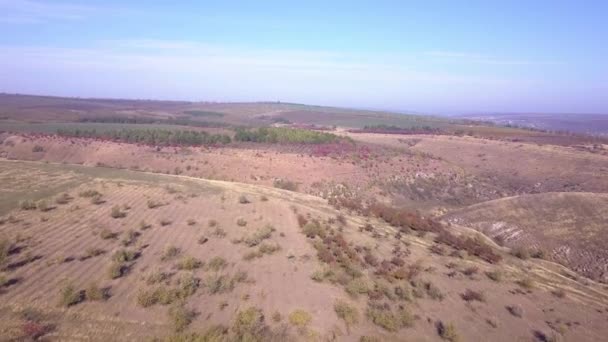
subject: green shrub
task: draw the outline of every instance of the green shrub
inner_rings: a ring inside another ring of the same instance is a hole
[[[227,264],[225,259],[221,257],[216,257],[218,256],[214,257],[208,262],[208,268],[216,272],[221,270],[226,267]]]
[[[62,193],[60,196],[55,199],[55,203],[62,205],[68,204],[73,198],[68,194],[66,193]]]
[[[127,247],[135,243],[137,239],[140,235],[140,233],[131,229],[126,232],[125,231],[125,236],[121,242],[123,246]]]
[[[410,327],[414,325],[414,317],[406,308],[400,308],[395,311],[387,304],[374,303],[369,305],[367,311],[367,316],[371,319],[373,323],[389,331],[394,332],[402,328]]]
[[[101,196],[101,192],[100,194],[97,190],[90,189],[80,192],[79,195],[80,197],[89,198],[97,196]]]
[[[101,230],[99,234],[101,238],[105,240],[112,239],[116,238],[117,234],[106,228],[105,228]]]
[[[168,311],[168,315],[174,330],[178,332],[183,331],[194,319],[195,315],[194,311],[188,309],[182,304],[177,304],[171,307],[170,307]]]
[[[40,211],[45,212],[52,210],[54,208],[51,206],[49,206],[48,202],[45,200],[41,200],[37,202],[37,207]]]
[[[144,280],[148,285],[152,285],[160,283],[168,279],[169,275],[166,273],[157,268],[150,270],[145,274]]]
[[[511,250],[511,254],[516,257],[520,259],[525,260],[530,258],[530,251],[526,248],[521,246],[517,246],[519,247],[516,247]]]
[[[20,208],[23,210],[35,210],[37,207],[36,203],[32,200],[25,200],[20,202]]]
[[[85,293],[85,297],[87,300],[94,301],[103,301],[108,299],[109,297],[109,293],[105,290],[98,287],[96,283],[92,283],[86,288]]]
[[[283,179],[277,179],[273,181],[273,187],[281,189],[291,191],[297,191],[298,185],[298,184],[292,181]]]
[[[177,268],[181,270],[193,270],[201,267],[202,266],[202,262],[194,257],[189,256],[181,259],[177,264]]]
[[[455,326],[451,323],[445,324],[443,322],[439,321],[437,324],[437,331],[440,337],[445,340],[452,342],[456,342],[460,341],[460,338],[456,331],[456,330]]]
[[[11,242],[5,237],[0,236],[0,268],[7,262],[9,254],[13,248],[13,243]]]
[[[259,244],[264,240],[270,238],[272,233],[276,230],[275,229],[272,225],[267,225],[257,230],[250,236],[245,238],[244,241],[249,247],[257,246]]]
[[[227,236],[227,233],[221,228],[217,227],[211,234],[213,236],[220,239],[223,238]]]
[[[346,292],[354,298],[356,298],[361,294],[365,294],[369,292],[370,288],[370,286],[367,281],[362,278],[357,278],[349,281],[345,288]]]
[[[312,316],[307,312],[303,310],[299,309],[292,311],[288,318],[289,322],[293,325],[299,328],[304,328],[309,324],[312,319]]]
[[[91,203],[95,205],[99,205],[105,203],[105,202],[100,194],[97,194],[91,198]]]
[[[503,272],[500,270],[492,270],[494,271],[489,271],[485,273],[488,278],[496,282],[501,282],[503,278]]]
[[[207,276],[205,280],[205,286],[211,295],[216,294],[222,293],[231,292],[234,288],[235,283],[229,277],[225,275],[212,274]]]
[[[136,259],[139,255],[139,253],[135,251],[128,250],[122,249],[124,250],[119,250],[115,252],[112,256],[112,260],[117,263],[124,263],[132,261]]]
[[[60,294],[60,305],[67,307],[75,305],[83,301],[84,297],[83,291],[78,290],[72,285],[70,284],[61,289]]]
[[[171,246],[166,246],[162,256],[161,255],[161,260],[164,261],[170,260],[180,254],[180,249],[174,246],[169,245]]]
[[[351,306],[346,302],[341,300],[337,300],[334,305],[334,309],[338,317],[344,321],[347,327],[351,326],[358,323],[359,319],[359,312],[355,307]]]
[[[113,218],[117,219],[118,218],[122,218],[126,217],[126,212],[121,211],[120,207],[119,206],[116,206],[112,207],[110,216]]]
[[[533,290],[531,289],[535,288],[535,281],[531,278],[527,276],[525,276],[525,277],[517,281],[517,284],[523,288],[529,290]]]
[[[461,296],[463,300],[464,300],[468,302],[473,301],[485,302],[485,296],[483,292],[467,289]]]
[[[108,270],[108,274],[111,279],[116,279],[121,277],[127,273],[128,271],[128,267],[126,264],[117,262],[113,262],[110,266]]]
[[[162,202],[150,199],[150,200],[147,201],[147,207],[151,209],[157,208],[163,206],[163,204]]]
[[[251,307],[238,312],[232,327],[234,333],[237,341],[254,341],[259,342],[263,341],[263,332],[267,329],[264,320],[264,316],[261,310],[255,307]]]

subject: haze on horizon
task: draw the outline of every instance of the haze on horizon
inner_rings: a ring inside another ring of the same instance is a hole
[[[387,1],[365,2],[340,1],[293,4],[276,1],[211,2],[205,1],[160,2],[82,1],[0,0],[0,88],[0,92],[68,96],[223,101],[275,101],[425,112],[523,112],[608,113],[608,66],[607,23],[608,3],[599,1],[577,3],[570,1],[516,1],[502,2],[472,1],[465,5],[438,1],[410,2]]]

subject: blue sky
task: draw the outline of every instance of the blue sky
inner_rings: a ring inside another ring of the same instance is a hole
[[[608,2],[604,1],[203,1],[86,1],[0,0],[0,91],[71,96],[236,101],[278,100],[292,102],[424,112],[565,112],[608,113]]]

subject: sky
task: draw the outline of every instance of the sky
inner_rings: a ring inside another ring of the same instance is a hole
[[[608,113],[608,1],[516,1],[449,1],[236,1],[0,0],[0,92],[85,97],[137,98],[203,101],[276,101],[427,113],[539,112],[574,113]]]

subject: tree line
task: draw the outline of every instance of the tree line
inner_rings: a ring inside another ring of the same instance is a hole
[[[202,131],[182,130],[152,129],[126,129],[98,131],[95,129],[75,129],[69,128],[67,129],[57,129],[57,135],[65,137],[92,138],[98,138],[133,143],[141,143],[151,145],[203,145],[226,144],[230,143],[231,139],[228,135],[220,134],[211,134]]]

